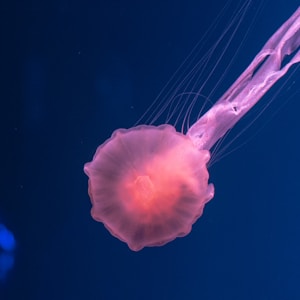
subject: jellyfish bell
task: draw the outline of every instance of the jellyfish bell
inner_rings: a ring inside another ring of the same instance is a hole
[[[94,219],[103,223],[112,235],[127,243],[131,249],[137,251],[146,246],[160,246],[178,237],[187,235],[191,230],[192,224],[201,216],[205,205],[214,195],[214,186],[208,183],[209,176],[207,169],[207,164],[210,159],[210,150],[263,96],[292,66],[300,61],[300,6],[293,15],[274,33],[248,67],[216,103],[190,127],[185,135],[177,132],[172,125],[150,126],[142,125],[127,130],[123,129],[116,130],[110,139],[98,148],[92,161],[84,165],[84,170],[89,178],[89,193],[92,204],[91,214]],[[288,55],[289,61],[284,60]]]
[[[130,248],[136,251],[146,246],[160,246],[176,238],[187,235],[191,230],[192,225],[202,214],[204,206],[214,196],[214,189],[212,184],[208,184],[209,177],[206,165],[210,157],[209,150],[198,150],[187,136],[177,132],[172,125],[162,125],[157,127],[141,125],[127,130],[122,129],[115,131],[110,139],[98,148],[92,162],[85,164],[84,171],[89,177],[89,193],[93,206],[91,212],[93,219],[102,222],[112,235],[127,243]]]

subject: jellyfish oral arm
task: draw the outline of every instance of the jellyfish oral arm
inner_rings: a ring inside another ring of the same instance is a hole
[[[208,111],[188,130],[187,134],[192,140],[198,149],[209,149],[251,109],[263,96],[289,69],[294,64],[300,62],[300,6],[296,11],[273,35],[264,46],[248,67],[222,97],[216,103],[212,108]],[[284,65],[284,59],[290,54],[288,63]]]

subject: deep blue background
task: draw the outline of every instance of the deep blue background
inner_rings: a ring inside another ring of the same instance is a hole
[[[206,206],[204,214],[193,227],[191,234],[159,248],[148,248],[137,253],[131,252],[125,244],[114,238],[99,224],[90,217],[90,204],[87,192],[87,178],[83,172],[83,164],[91,159],[96,147],[107,139],[115,128],[132,126],[155,97],[181,62],[200,38],[226,1],[124,1],[35,1],[1,3],[1,75],[1,152],[1,182],[0,219],[16,236],[15,266],[0,285],[0,300],[133,299],[226,299],[235,300],[300,299],[300,260],[299,115],[299,71],[288,83],[265,114],[237,141],[242,143],[251,138],[245,145],[211,167],[210,174],[217,191],[214,199]],[[259,3],[265,3],[255,23],[228,81],[233,82],[279,25],[290,16],[299,4],[297,0],[279,0],[275,1],[254,1],[248,12],[249,19],[255,15]],[[247,28],[247,23],[241,27],[237,41],[241,39]],[[272,118],[282,103],[287,104]],[[265,99],[265,105],[271,98],[271,92]],[[214,32],[215,38],[222,32]]]

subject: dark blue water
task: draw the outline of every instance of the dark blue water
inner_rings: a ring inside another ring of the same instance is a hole
[[[2,180],[0,206],[1,235],[0,240],[0,300],[132,299],[283,300],[300,299],[300,203],[299,174],[300,163],[299,122],[299,71],[291,78],[261,118],[235,142],[231,150],[244,143],[242,147],[228,155],[210,168],[211,180],[216,186],[216,196],[206,207],[203,215],[193,227],[191,234],[158,248],[147,248],[137,253],[129,250],[127,245],[114,238],[98,223],[91,218],[86,176],[83,172],[83,164],[91,159],[97,146],[105,141],[115,128],[132,126],[150,104],[173,73],[207,29],[223,6],[225,1],[50,1],[42,2],[32,0],[17,4],[9,2],[2,4],[1,33],[2,72],[1,121]],[[226,64],[234,54],[250,23],[255,17],[255,22],[219,92],[221,94],[247,65],[271,35],[296,9],[299,4],[296,0],[272,2],[253,1],[232,48],[214,74],[218,78],[223,74]],[[202,53],[220,36],[225,25],[213,32]],[[265,97],[263,106],[269,102],[283,84],[284,79]],[[257,110],[237,129],[238,133],[257,116]],[[232,17],[234,5],[226,13],[225,20]]]

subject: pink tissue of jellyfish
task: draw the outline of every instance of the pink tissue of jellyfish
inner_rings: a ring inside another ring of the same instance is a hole
[[[99,146],[92,161],[85,164],[84,171],[89,177],[89,193],[92,204],[91,214],[94,219],[104,224],[111,234],[127,244],[131,250],[137,251],[146,246],[161,246],[179,237],[185,236],[191,231],[192,225],[202,214],[205,205],[214,195],[214,186],[208,183],[209,176],[207,166],[210,156],[210,148],[231,129],[293,65],[300,61],[300,6],[293,15],[279,28],[267,42],[248,67],[218,101],[194,124],[190,128],[185,135],[176,131],[174,127],[170,125],[153,126],[141,125],[127,130],[123,129],[116,130],[106,142]],[[292,56],[288,63],[283,66],[283,60],[288,55]]]

